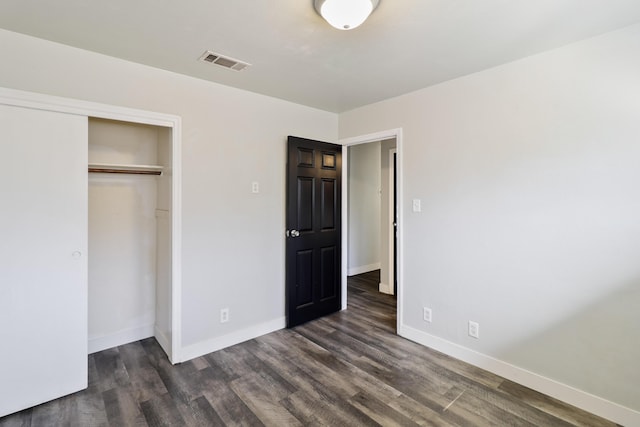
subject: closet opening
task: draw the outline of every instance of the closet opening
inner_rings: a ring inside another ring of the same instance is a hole
[[[171,359],[172,334],[172,128],[90,117],[88,128],[88,212],[89,216],[88,245],[88,325],[89,353],[151,337],[155,338]]]

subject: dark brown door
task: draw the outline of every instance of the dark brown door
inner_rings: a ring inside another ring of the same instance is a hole
[[[292,327],[340,310],[341,303],[341,146],[333,144],[289,136],[288,141],[287,186],[287,202],[286,279],[287,327]]]

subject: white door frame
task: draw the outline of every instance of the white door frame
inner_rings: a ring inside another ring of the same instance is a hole
[[[388,206],[389,214],[388,216],[390,223],[387,224],[388,230],[388,262],[389,262],[387,283],[389,287],[390,294],[394,295],[394,283],[395,279],[394,262],[394,253],[393,249],[395,237],[395,228],[393,224],[398,222],[398,218],[394,218],[394,196],[395,198],[394,180],[396,173],[396,165],[394,165],[394,156],[397,152],[397,148],[391,148],[388,153],[389,159],[389,184],[388,182],[389,194]]]
[[[398,128],[378,132],[339,140],[338,143],[342,145],[342,250],[342,308],[344,311],[347,307],[347,281],[348,259],[348,175],[348,147],[361,144],[391,139],[395,138],[396,142],[397,162],[397,183],[398,219],[403,218],[403,207],[401,202],[403,193],[402,187],[402,129]],[[403,234],[402,221],[399,219],[398,224],[397,279],[398,283],[397,308],[397,330],[400,330],[403,308],[402,298],[403,268],[402,248]]]
[[[172,277],[171,305],[172,313],[172,319],[171,350],[168,355],[171,362],[175,364],[181,362],[181,291],[182,287],[181,278],[182,208],[181,187],[182,167],[181,154],[181,118],[178,116],[72,99],[0,87],[0,104],[72,114],[90,117],[166,127],[172,129]]]

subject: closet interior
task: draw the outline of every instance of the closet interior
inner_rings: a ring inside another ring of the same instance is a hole
[[[94,118],[89,118],[88,131],[88,211],[89,215],[88,250],[88,320],[89,354],[134,341],[154,336],[167,354],[171,358],[171,295],[172,261],[171,257],[172,155],[172,128]]]

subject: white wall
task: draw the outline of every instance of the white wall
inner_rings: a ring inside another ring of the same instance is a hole
[[[341,139],[393,128],[403,128],[404,279],[403,286],[404,329],[423,341],[438,343],[481,360],[503,361],[632,409],[640,410],[640,309],[640,76],[640,24],[628,28],[339,115]],[[467,320],[480,322],[480,340],[467,336]],[[433,324],[421,321],[422,306],[433,308]],[[411,212],[412,198],[422,199],[422,213]]]
[[[284,326],[284,231],[286,136],[293,135],[327,141],[337,141],[337,115],[279,100],[18,34],[0,29],[0,52],[3,58],[0,70],[0,86],[5,87],[178,115],[182,117],[183,246],[182,345],[187,347],[185,354],[192,355],[215,348],[231,334],[250,335],[266,329]],[[219,324],[219,309],[230,308],[230,323]],[[251,194],[251,181],[260,182],[260,194]]]
[[[349,162],[348,175],[349,193],[348,202],[349,233],[348,274],[353,275],[380,269],[380,219],[381,201],[380,194],[381,178],[380,141],[366,144],[356,145],[349,148],[348,158]]]

